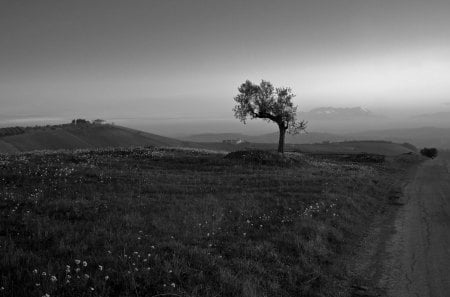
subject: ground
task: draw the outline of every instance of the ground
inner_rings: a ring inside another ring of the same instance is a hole
[[[225,158],[225,153],[196,149],[145,148],[123,149],[110,149],[24,153],[12,155],[0,155],[0,296],[160,296],[346,296],[351,294],[352,277],[347,271],[349,257],[374,217],[390,203],[389,197],[399,186],[399,176],[414,163],[415,157],[408,155],[388,159],[382,163],[362,163],[338,160],[317,159],[296,153],[290,153],[288,162],[276,158],[271,162],[258,162],[253,159]]]
[[[446,297],[450,289],[450,265],[450,235],[449,231],[450,221],[450,207],[448,199],[450,190],[449,175],[449,154],[441,154],[437,159],[431,160],[421,165],[414,176],[404,189],[404,195],[401,200],[403,205],[396,216],[393,224],[394,232],[387,242],[385,252],[387,256],[382,262],[381,277],[378,282],[379,287],[384,288],[387,296],[396,296]]]

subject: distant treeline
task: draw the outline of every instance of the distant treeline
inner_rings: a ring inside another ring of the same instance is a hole
[[[25,129],[21,127],[7,127],[5,128],[0,128],[0,137],[4,136],[8,136],[21,134],[25,133]]]
[[[98,125],[102,125],[106,123],[106,121],[101,119],[98,119],[91,121],[84,119],[74,119],[71,123],[55,125],[38,126],[34,126],[20,127],[20,126],[0,128],[0,137],[10,136],[23,134],[27,132],[28,131],[34,130],[51,129],[53,130],[59,128],[70,126],[75,126]]]

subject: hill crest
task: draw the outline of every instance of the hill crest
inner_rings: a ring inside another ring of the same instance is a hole
[[[116,147],[143,146],[182,146],[183,142],[175,139],[118,126],[107,124],[98,125],[94,124],[85,124],[81,125],[67,124],[62,125],[37,127],[25,127],[27,128],[16,127],[15,129],[7,128],[10,133],[0,136],[0,153],[11,153],[38,150],[77,149],[93,148]]]

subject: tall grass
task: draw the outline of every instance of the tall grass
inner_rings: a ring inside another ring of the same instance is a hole
[[[362,165],[304,158],[304,162],[263,165],[224,159],[222,154],[201,150],[137,148],[127,149],[86,150],[67,152],[42,152],[0,156],[0,296],[275,296],[344,296],[347,290],[346,271],[342,255],[348,253],[357,242],[371,216],[386,202],[387,193],[395,183],[396,168],[391,165]]]

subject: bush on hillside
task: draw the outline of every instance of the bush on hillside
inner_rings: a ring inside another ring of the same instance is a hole
[[[432,159],[436,157],[437,157],[438,154],[438,150],[435,148],[423,148],[420,152],[422,155],[428,157]]]
[[[230,153],[225,156],[225,159],[248,163],[256,164],[261,165],[287,165],[295,163],[301,163],[302,161],[299,156],[292,156],[288,153],[284,155],[279,153],[265,150],[244,150],[240,151],[235,151]]]
[[[77,125],[84,125],[91,124],[89,120],[81,119],[74,119],[73,121],[72,119],[72,124]]]

